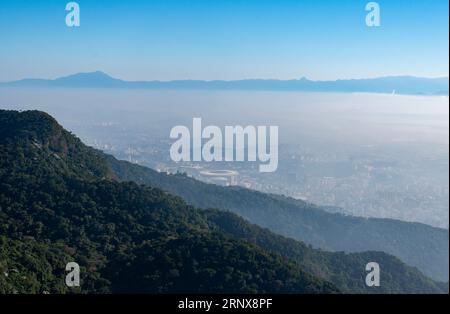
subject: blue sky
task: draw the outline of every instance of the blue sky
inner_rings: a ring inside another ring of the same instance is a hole
[[[65,24],[65,1],[14,0],[0,2],[0,82],[24,78],[53,78],[77,72],[101,70],[113,76],[130,80],[217,79],[269,78],[290,79],[304,76],[313,79],[363,78],[389,75],[448,76],[449,40],[449,0],[377,0],[381,8],[381,27],[370,28],[365,25],[365,4],[370,1],[348,0],[188,0],[109,1],[79,0],[81,12],[81,27],[69,29]]]

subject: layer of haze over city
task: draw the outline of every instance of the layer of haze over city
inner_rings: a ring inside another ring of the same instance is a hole
[[[240,90],[188,90],[162,89],[21,87],[0,85],[0,109],[36,109],[46,111],[87,144],[123,159],[169,173],[183,172],[200,180],[223,185],[235,184],[260,191],[290,196],[320,205],[330,211],[365,217],[387,217],[448,228],[449,198],[449,124],[448,91],[436,90],[436,94],[404,95],[393,90],[383,93]],[[366,26],[366,1],[232,1],[138,1],[131,7],[120,1],[94,2],[80,0],[81,26],[69,28],[65,23],[65,1],[18,1],[2,3],[0,13],[0,83],[26,79],[53,79],[77,73],[101,71],[115,78],[131,81],[214,80],[268,79],[293,80],[305,77],[312,80],[358,79],[391,76],[409,76],[429,78],[448,78],[448,1],[379,1],[381,12],[380,27]],[[276,173],[260,174],[255,163],[208,163],[196,162],[174,163],[169,157],[170,129],[176,125],[191,126],[193,117],[201,117],[205,125],[275,125],[279,127],[279,165]],[[231,170],[233,179],[207,176],[211,170]]]

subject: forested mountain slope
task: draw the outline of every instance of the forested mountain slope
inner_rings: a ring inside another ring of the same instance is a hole
[[[357,292],[388,293],[441,293],[446,291],[446,285],[435,282],[393,257],[381,252],[370,252],[359,254],[329,253],[313,249],[300,242],[288,239],[256,226],[227,211],[197,209],[159,189],[130,182],[117,182],[117,173],[109,165],[104,154],[84,145],[81,141],[58,125],[56,121],[45,113],[34,111],[21,112],[0,111],[0,293],[129,292],[262,292],[315,293]],[[365,264],[374,259],[381,264],[382,272],[382,286],[375,288],[365,287]],[[65,264],[72,261],[80,263],[83,284],[78,289],[64,286]]]
[[[314,246],[325,250],[355,252],[372,251],[383,251],[398,257],[407,264],[417,267],[425,274],[436,280],[443,281],[448,281],[449,269],[449,231],[418,223],[412,223],[389,219],[364,218],[348,216],[336,213],[330,213],[312,204],[278,195],[272,195],[238,187],[225,187],[201,182],[182,174],[170,175],[159,173],[151,169],[123,161],[119,161],[111,156],[107,159],[117,178],[123,181],[132,181],[157,187],[179,196],[191,205],[202,208],[225,208],[242,216],[252,222],[279,234],[303,241]]]

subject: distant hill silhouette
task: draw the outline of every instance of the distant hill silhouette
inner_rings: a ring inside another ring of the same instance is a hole
[[[449,95],[449,77],[433,78],[425,78],[409,76],[394,76],[364,79],[357,79],[326,81],[313,81],[305,78],[290,80],[260,79],[252,79],[228,81],[220,80],[205,81],[201,80],[148,81],[126,81],[114,78],[103,72],[97,71],[88,73],[79,73],[51,80],[47,79],[25,79],[17,81],[0,83],[0,87],[42,87],[89,88],[130,88],[153,89],[185,89],[208,90],[252,90],[285,91],[330,92],[352,92],[385,93],[424,95]]]

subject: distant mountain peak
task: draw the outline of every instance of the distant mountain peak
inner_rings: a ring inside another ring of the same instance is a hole
[[[88,80],[94,80],[92,79],[99,80],[107,80],[111,81],[112,80],[117,81],[115,80],[120,81],[120,80],[114,78],[104,72],[100,71],[96,71],[92,72],[82,72],[55,79],[54,81],[67,80],[79,79]]]

